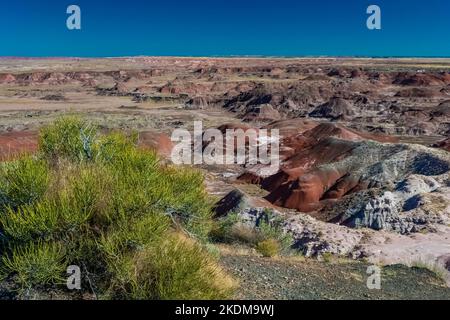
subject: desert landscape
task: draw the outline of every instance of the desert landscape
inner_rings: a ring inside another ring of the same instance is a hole
[[[173,144],[171,133],[178,128],[192,129],[194,121],[202,121],[204,128],[216,128],[223,132],[228,128],[255,129],[279,129],[281,167],[275,174],[265,175],[264,165],[202,165],[193,167],[201,171],[207,196],[212,202],[213,226],[207,236],[221,266],[234,280],[240,289],[231,296],[240,299],[450,299],[450,144],[450,59],[274,58],[218,58],[144,57],[89,59],[73,58],[23,59],[25,58],[0,58],[0,159],[4,164],[13,161],[20,154],[38,152],[41,129],[66,116],[76,116],[94,123],[103,134],[119,131],[125,133],[136,132],[139,149],[155,149],[162,161],[169,164]],[[92,287],[77,295],[52,287],[46,290],[31,288],[23,297],[91,299],[96,296]],[[382,289],[373,291],[366,287],[366,268],[373,264],[383,266]],[[14,275],[7,273],[0,285],[0,298],[17,298]],[[262,221],[270,227],[271,236],[260,237]],[[266,252],[270,241],[274,242],[275,252]]]

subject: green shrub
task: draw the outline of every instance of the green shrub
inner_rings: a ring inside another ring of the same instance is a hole
[[[96,204],[95,199],[92,199],[93,195],[86,190],[76,190],[78,185],[89,189],[88,183],[82,177],[69,193],[65,190],[61,190],[57,196],[53,195],[36,203],[21,206],[14,210],[9,207],[0,216],[0,227],[3,231],[4,235],[8,241],[17,242],[21,243],[37,239],[56,240],[63,240],[72,233],[79,233],[81,229],[88,226],[88,222],[91,218]]]
[[[25,242],[40,239],[46,239],[57,234],[58,230],[59,209],[57,203],[51,200],[43,200],[43,201],[30,205],[25,205],[20,207],[15,211],[9,207],[4,214],[0,214],[0,226],[3,231],[4,235],[8,241],[21,242]]]
[[[156,212],[150,212],[142,218],[132,220],[119,224],[115,227],[102,235],[99,243],[105,255],[107,260],[114,264],[116,258],[127,252],[138,250],[153,244],[161,239],[170,227],[170,220],[168,217]]]
[[[321,254],[321,256],[322,260],[326,263],[331,263],[333,261],[333,257],[334,257],[332,253],[328,252],[325,252]]]
[[[211,243],[206,243],[205,246],[206,251],[215,259],[219,260],[221,256],[221,252],[220,250],[215,244]]]
[[[63,173],[65,182],[57,194],[59,199],[61,222],[64,230],[79,230],[85,223],[91,223],[91,220],[102,222],[97,225],[100,226],[105,223],[105,217],[111,209],[111,192],[114,190],[112,186],[114,182],[111,172],[110,172],[100,165],[78,165],[72,170]]]
[[[263,235],[261,234],[257,228],[251,227],[248,225],[244,223],[237,223],[231,228],[231,232],[230,233],[229,238],[232,239],[232,242],[236,241],[241,243],[248,244],[252,246],[255,246],[256,244],[264,239]]]
[[[61,246],[57,243],[48,243],[38,242],[36,243],[14,248],[10,255],[2,256],[2,264],[3,270],[16,276],[18,282],[22,288],[29,288],[33,286],[40,286],[56,284],[63,282],[63,274],[66,269],[64,254]]]
[[[118,157],[116,161],[107,167],[112,173],[114,184],[111,196],[111,203],[113,207],[112,213],[116,216],[124,212],[128,215],[138,215],[148,211],[149,208],[155,207],[160,200],[164,182],[161,176],[161,168],[158,167],[158,160],[155,154],[146,152],[141,150],[135,150]],[[113,215],[109,219],[115,219]]]
[[[38,144],[39,151],[48,159],[55,160],[59,158],[68,159],[72,161],[80,161],[93,158],[93,146],[96,135],[96,128],[91,124],[75,116],[60,117],[53,123],[41,129],[40,132]]]
[[[166,212],[173,215],[180,220],[187,230],[190,233],[202,240],[206,240],[212,227],[212,203],[206,193],[203,180],[203,176],[200,171],[184,168],[176,168],[172,167],[164,170],[164,174],[161,178],[160,184],[165,186],[159,203],[163,206]]]
[[[206,241],[212,225],[211,203],[205,191],[202,174],[198,171],[181,167],[172,167],[162,164],[154,151],[137,149],[136,136],[117,133],[98,135],[89,123],[74,117],[64,117],[41,130],[38,154],[35,158],[25,157],[17,161],[0,165],[0,236],[1,268],[6,276],[16,275],[22,287],[49,285],[57,282],[67,261],[85,267],[92,274],[101,293],[108,291],[114,298],[218,298],[227,297],[230,289],[224,282],[225,276],[208,250]],[[193,239],[182,238],[173,236],[174,231],[181,231]]]
[[[155,153],[134,148],[128,149],[122,146],[118,150],[128,150],[124,153],[115,152],[114,161],[106,165],[116,173],[115,177],[113,197],[112,202],[116,213],[125,212],[129,215],[138,215],[150,208],[155,207],[176,219],[188,232],[202,240],[206,239],[211,228],[212,218],[212,204],[205,191],[202,174],[198,171],[186,168],[180,168],[162,167]]]
[[[234,213],[231,213],[217,220],[215,220],[209,235],[210,239],[215,242],[222,242],[226,243],[231,242],[235,239],[232,235],[232,230],[235,225],[240,221],[238,214]]]
[[[255,249],[265,257],[273,257],[279,254],[281,248],[279,243],[278,240],[272,238],[270,239],[264,240],[258,243]]]
[[[115,278],[125,281],[114,285],[115,294],[123,298],[132,299],[220,299],[229,298],[234,288],[234,282],[224,274],[218,265],[200,245],[183,237],[171,236],[156,247],[152,247],[139,251],[131,258],[123,260],[121,275]]]
[[[445,269],[445,267],[437,263],[438,262],[429,261],[421,259],[422,260],[415,260],[409,263],[409,267],[414,268],[425,269],[431,272],[436,277],[441,280],[445,282],[449,280],[448,275],[448,270]]]
[[[0,164],[0,213],[3,206],[6,207],[16,208],[22,205],[30,204],[39,199],[43,196],[47,189],[49,180],[49,170],[47,165],[44,161],[38,160],[30,156],[26,156],[18,160]]]
[[[102,136],[98,138],[93,146],[95,156],[96,160],[98,160],[112,164],[120,164],[120,160],[122,160],[128,156],[132,156],[135,155],[137,142],[137,135],[135,134],[128,136],[120,132],[114,132],[110,134]]]
[[[279,244],[280,248],[280,252],[285,254],[289,253],[293,245],[294,241],[291,235],[283,231],[282,225],[283,221],[279,218],[273,218],[269,221],[262,219],[260,223],[257,228],[257,229],[263,240],[270,239],[275,239]]]
[[[260,218],[257,226],[250,226],[241,220],[237,214],[232,213],[216,221],[213,229],[210,234],[210,238],[214,241],[225,242],[229,243],[236,242],[245,243],[257,248],[259,244],[267,240],[275,240],[279,248],[278,250],[280,254],[287,254],[291,253],[291,249],[294,241],[291,235],[283,231],[283,220],[279,217],[274,217],[272,213],[267,209]]]

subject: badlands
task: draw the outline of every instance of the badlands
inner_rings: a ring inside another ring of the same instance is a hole
[[[207,189],[217,202],[216,213],[217,217],[236,212],[248,226],[255,225],[268,210],[283,221],[283,231],[293,236],[295,249],[306,256],[321,259],[329,255],[362,260],[383,265],[403,264],[409,266],[420,265],[440,272],[450,285],[450,60],[438,59],[260,58],[182,58],[135,57],[131,58],[93,59],[66,58],[42,59],[0,58],[0,160],[7,160],[19,153],[36,150],[38,128],[65,114],[77,114],[96,122],[105,131],[118,129],[139,132],[139,143],[144,147],[154,148],[169,161],[172,148],[171,133],[176,128],[192,129],[194,121],[202,121],[205,128],[279,129],[281,168],[274,174],[264,175],[263,165],[200,166],[205,173]]]

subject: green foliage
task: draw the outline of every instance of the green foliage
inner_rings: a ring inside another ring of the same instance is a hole
[[[63,277],[66,267],[63,249],[58,243],[48,243],[38,242],[36,243],[14,248],[9,256],[7,255],[2,257],[2,268],[4,272],[12,274],[16,277],[18,282],[23,289],[38,285],[39,286],[63,282]]]
[[[93,126],[77,117],[62,118],[41,130],[38,154],[34,157],[25,157],[16,161],[0,165],[0,251],[3,255],[0,266],[6,276],[16,275],[21,287],[46,286],[59,283],[61,273],[69,263],[86,267],[98,282],[97,286],[116,298],[222,298],[229,292],[217,285],[224,276],[215,277],[218,265],[204,246],[212,225],[211,204],[204,189],[202,173],[182,167],[170,167],[161,163],[155,152],[136,148],[136,134],[113,133],[106,135],[97,135]],[[172,236],[174,229],[189,235],[196,241]]]
[[[110,199],[114,181],[111,173],[100,165],[82,164],[70,169],[66,168],[61,170],[58,175],[63,181],[57,194],[59,202],[62,228],[65,230],[79,231],[82,226],[86,224],[93,226],[97,220],[101,222],[111,209]],[[55,181],[55,185],[60,185],[62,181]]]
[[[227,243],[232,242],[235,238],[233,235],[233,229],[240,221],[238,214],[234,213],[230,213],[224,217],[220,219],[216,220],[213,226],[209,235],[211,240],[215,242],[222,242]]]
[[[58,225],[59,209],[56,203],[50,200],[44,200],[44,201],[31,205],[25,205],[20,207],[15,211],[9,207],[4,214],[0,215],[0,225],[7,240],[17,242],[23,242],[32,241],[36,239],[48,238],[54,235],[58,232]]]
[[[257,230],[263,240],[274,239],[279,243],[280,251],[282,253],[289,253],[290,250],[294,242],[292,236],[284,232],[282,225],[283,221],[278,218],[273,218],[270,220],[261,220],[260,224],[258,225]]]
[[[150,208],[155,207],[160,197],[161,187],[159,184],[162,169],[158,165],[158,161],[156,155],[139,150],[133,150],[122,155],[118,154],[115,162],[107,165],[107,169],[111,174],[113,181],[113,192],[111,192],[111,204],[114,208],[110,213],[114,215],[108,217],[111,221],[123,215],[139,215],[146,211]]]
[[[137,140],[137,135],[133,134],[129,136],[119,132],[115,132],[98,138],[93,146],[95,157],[98,160],[112,164],[120,164],[119,160],[123,161],[123,158],[127,158],[129,156],[135,156]]]
[[[269,238],[269,239],[261,241],[256,245],[256,250],[260,253],[265,257],[273,257],[279,254],[279,253],[281,249],[279,241],[277,239]]]
[[[325,252],[323,253],[322,253],[321,257],[325,263],[329,263],[332,262],[333,258],[333,254],[329,252]]]
[[[61,172],[57,172],[58,181],[54,176],[50,189],[54,189],[54,193],[50,193],[44,198],[34,203],[20,206],[15,209],[11,207],[6,208],[4,214],[0,215],[0,226],[6,238],[11,242],[18,242],[22,243],[36,239],[43,239],[52,240],[64,238],[69,232],[79,232],[92,216],[95,208],[98,203],[98,199],[107,189],[100,189],[99,186],[103,182],[96,171],[82,167],[78,167],[78,169],[70,171],[66,169]],[[65,181],[61,187],[61,179]]]
[[[30,204],[42,197],[47,189],[49,180],[49,170],[47,164],[43,161],[36,160],[29,156],[26,156],[18,160],[0,164],[0,213],[3,207],[7,207],[16,208],[22,205]]]
[[[444,266],[440,265],[436,262],[432,262],[424,260],[415,260],[411,262],[410,261],[410,266],[413,268],[425,269],[431,272],[436,277],[441,280],[445,282],[448,280],[448,272],[445,268]]]
[[[58,118],[54,123],[41,129],[39,139],[39,151],[48,159],[64,158],[73,161],[80,161],[93,158],[93,146],[97,128],[89,123],[75,116]]]
[[[107,261],[108,261],[113,265],[118,257],[131,251],[139,250],[149,245],[152,245],[161,239],[170,228],[170,219],[158,212],[150,212],[142,218],[137,219],[135,218],[127,223],[119,224],[114,228],[103,234],[99,242],[101,248],[105,255]]]
[[[114,284],[114,292],[122,298],[131,299],[223,299],[229,297],[234,287],[233,281],[225,275],[208,253],[198,243],[178,237],[172,236],[160,243],[157,250],[153,247],[147,248],[126,259],[121,259],[122,263],[115,278],[120,281]]]
[[[164,170],[164,174],[159,181],[162,188],[161,198],[159,203],[164,209],[166,213],[171,214],[178,218],[185,227],[189,233],[193,234],[202,241],[206,241],[209,233],[212,227],[212,203],[205,191],[203,180],[203,176],[199,171],[191,169],[176,169],[174,167]]]
[[[258,249],[258,246],[263,242],[262,246],[266,246],[265,240],[269,240],[270,242],[277,241],[277,253],[283,254],[287,254],[291,253],[291,248],[294,242],[292,236],[283,231],[283,222],[282,218],[273,215],[270,210],[265,210],[261,216],[257,225],[253,227],[242,221],[238,215],[234,213],[232,213],[221,219],[216,222],[210,234],[210,238],[214,241],[230,243],[237,242],[246,243]]]

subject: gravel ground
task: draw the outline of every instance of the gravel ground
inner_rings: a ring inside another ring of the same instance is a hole
[[[228,252],[222,253],[221,265],[233,275],[239,282],[240,286],[234,298],[244,300],[308,300],[371,299],[420,300],[424,299],[441,300],[450,300],[450,288],[446,287],[443,281],[433,273],[425,269],[411,268],[400,265],[395,265],[382,268],[381,290],[369,290],[366,285],[368,264],[360,262],[342,260],[324,261],[320,262],[313,259],[275,258],[264,258],[251,254],[236,254]],[[38,291],[29,292],[21,299],[48,299],[52,300],[93,299],[90,294],[74,294],[59,290]],[[16,299],[11,281],[1,281],[0,286],[0,300]]]
[[[411,268],[400,265],[387,266],[382,269],[380,290],[369,290],[366,284],[368,276],[366,272],[369,265],[361,262],[336,260],[327,262],[310,259],[272,258],[264,258],[252,255],[246,255],[227,253],[222,255],[221,262],[225,269],[234,275],[240,283],[240,287],[236,294],[235,299],[309,300],[316,299],[389,299],[400,300],[405,299],[412,300],[433,299],[450,300],[450,288],[446,287],[443,281],[433,273],[425,269]]]

